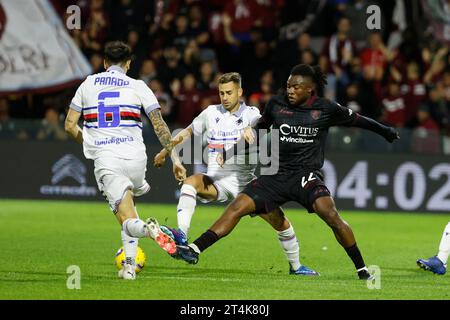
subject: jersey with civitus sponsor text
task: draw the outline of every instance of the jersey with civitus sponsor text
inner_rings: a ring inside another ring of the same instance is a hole
[[[350,126],[358,116],[357,114],[350,109],[324,98],[313,96],[304,104],[300,106],[296,106],[290,105],[288,99],[283,95],[276,95],[267,104],[262,117],[262,127],[275,129],[279,129],[279,173],[283,174],[287,174],[301,170],[318,170],[323,166],[324,158],[324,150],[329,127],[337,125]]]

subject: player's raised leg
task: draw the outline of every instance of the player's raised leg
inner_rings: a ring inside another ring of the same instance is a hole
[[[177,246],[178,256],[182,259],[189,263],[194,264],[198,263],[199,254],[219,240],[229,234],[239,222],[242,217],[250,213],[255,211],[255,204],[252,198],[251,198],[245,194],[239,194],[227,207],[221,217],[204,233],[192,243],[187,246]]]
[[[345,250],[353,262],[357,271],[359,278],[363,280],[367,280],[371,278],[360,251],[358,247],[352,230],[348,223],[342,219],[337,211],[333,198],[330,196],[324,196],[315,200],[313,204],[314,210],[321,219],[326,222],[328,226],[332,229],[337,240]]]
[[[211,178],[203,174],[196,174],[189,177],[185,180],[180,192],[180,196],[177,208],[177,220],[179,229],[184,233],[186,237],[188,236],[191,220],[195,211],[197,200],[197,194],[206,200],[213,201],[217,200],[218,193]]]
[[[161,247],[170,254],[173,254],[176,250],[175,242],[168,236],[160,230],[159,226],[155,220],[151,218],[146,223],[139,218],[135,209],[134,205],[132,191],[127,190],[120,203],[117,210],[116,216],[118,220],[122,225],[122,229],[127,237],[138,238],[148,237],[154,239],[158,244]],[[125,252],[127,254],[126,249]]]
[[[450,252],[450,221],[445,228],[440,242],[438,254],[426,260],[424,259],[418,259],[417,262],[418,265],[425,270],[428,270],[436,274],[443,275],[446,273],[447,262]]]
[[[271,225],[277,233],[280,244],[286,256],[290,266],[289,273],[293,275],[304,275],[317,276],[320,274],[300,263],[299,253],[300,249],[298,240],[293,227],[289,221],[285,216],[281,208],[277,208],[269,213],[262,213],[258,215]]]

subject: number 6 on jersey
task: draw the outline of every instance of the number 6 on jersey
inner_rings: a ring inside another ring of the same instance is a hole
[[[104,100],[107,98],[117,98],[120,96],[120,92],[101,92],[98,96],[98,128],[112,128],[120,126],[120,106],[105,106]],[[112,120],[108,120],[109,117]]]

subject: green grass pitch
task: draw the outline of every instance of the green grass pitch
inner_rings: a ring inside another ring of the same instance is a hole
[[[105,203],[52,201],[26,201],[0,200],[0,237],[2,261],[0,265],[0,299],[245,299],[450,299],[450,275],[439,276],[419,269],[414,262],[418,258],[427,258],[436,253],[443,229],[449,219],[449,215],[380,213],[374,212],[341,212],[342,217],[352,226],[367,265],[379,265],[381,272],[381,289],[368,289],[365,281],[358,280],[351,262],[342,248],[337,244],[331,231],[317,216],[308,214],[303,210],[285,210],[300,239],[301,262],[321,273],[320,277],[288,276],[288,265],[274,232],[261,218],[244,217],[233,232],[202,254],[199,263],[193,266],[171,258],[149,239],[141,239],[140,244],[148,256],[147,264],[135,282],[118,279],[113,255],[120,246],[120,227]],[[193,220],[191,231],[191,241],[207,229],[223,211],[223,207],[199,206]],[[176,209],[174,205],[137,204],[141,218],[155,217],[163,224],[176,225]],[[81,271],[81,289],[68,289],[66,283],[69,276],[66,269],[71,265],[78,265]]]

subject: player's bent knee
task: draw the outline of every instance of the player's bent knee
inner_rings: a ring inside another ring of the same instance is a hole
[[[195,176],[191,176],[185,179],[184,184],[189,185],[196,189],[198,192],[200,184],[201,183],[199,179]]]
[[[290,224],[288,220],[282,215],[280,215],[280,213],[276,211],[273,211],[268,214],[268,216],[269,222],[273,228],[277,230],[277,231],[281,231],[286,229],[289,228]]]
[[[230,205],[229,208],[231,212],[233,212],[234,215],[239,216],[243,216],[247,214],[251,213],[251,206],[246,196],[239,195]]]

